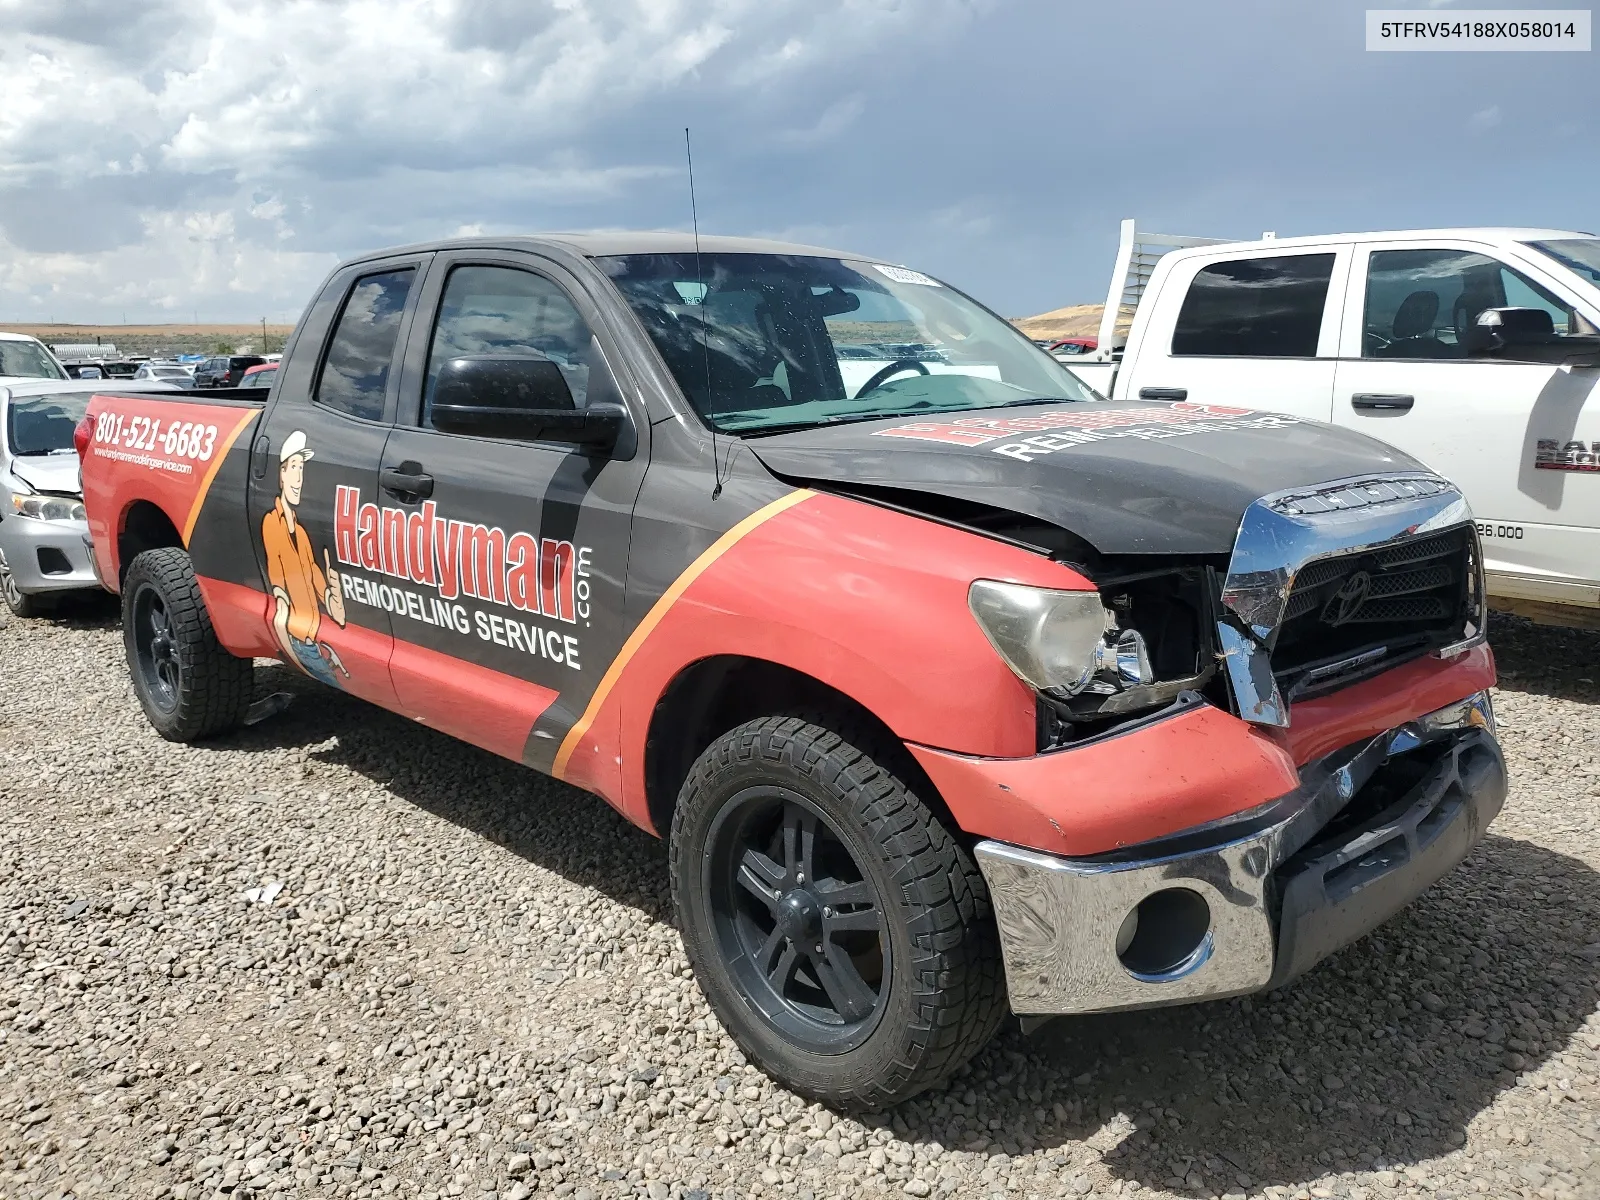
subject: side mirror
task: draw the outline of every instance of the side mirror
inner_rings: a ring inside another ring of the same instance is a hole
[[[452,358],[442,365],[434,389],[431,418],[434,427],[446,432],[523,441],[554,441],[594,447],[615,446],[627,423],[627,411],[619,404],[601,403],[577,409],[560,366],[549,359],[527,355],[475,355]]]
[[[1555,338],[1553,319],[1544,309],[1503,307],[1485,309],[1479,313],[1467,331],[1466,346],[1469,354],[1476,357],[1497,355],[1511,349],[1548,344]]]
[[[1585,336],[1560,336],[1555,333],[1552,316],[1543,308],[1501,307],[1482,310],[1467,331],[1465,346],[1468,356],[1476,358],[1490,357],[1510,361],[1588,366],[1600,365],[1600,338]]]

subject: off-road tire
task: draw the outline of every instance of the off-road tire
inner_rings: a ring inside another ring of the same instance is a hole
[[[669,856],[673,899],[688,958],[712,1009],[749,1059],[790,1089],[830,1106],[855,1111],[879,1111],[944,1081],[990,1040],[1008,1010],[1002,960],[986,885],[975,863],[904,780],[915,775],[903,747],[821,714],[766,717],[743,724],[717,740],[698,758],[680,792],[672,823]],[[753,786],[775,786],[798,793],[829,818],[862,871],[876,882],[886,920],[892,961],[881,1016],[864,1042],[841,1053],[816,1053],[794,1044],[757,1010],[719,951],[707,877],[716,816],[736,795]]]
[[[253,661],[230,655],[218,641],[187,552],[174,546],[139,553],[127,570],[122,589],[122,615],[125,649],[134,689],[149,722],[164,739],[177,742],[192,742],[237,728],[243,723],[254,694]],[[136,625],[142,598],[147,592],[164,607],[176,671],[175,685],[165,694],[141,662]]]
[[[52,608],[53,602],[48,598],[21,592],[3,556],[0,554],[0,597],[3,597],[8,609],[17,617],[25,619],[41,616]]]

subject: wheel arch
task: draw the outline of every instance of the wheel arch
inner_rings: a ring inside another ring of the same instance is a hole
[[[176,524],[156,502],[141,498],[133,501],[123,511],[118,522],[116,541],[116,577],[119,589],[130,565],[139,554],[149,550],[167,547],[184,548],[184,542]]]
[[[695,761],[717,738],[748,721],[768,716],[795,715],[808,717],[840,734],[869,742],[857,748],[892,761],[881,764],[896,774],[939,818],[954,839],[966,838],[935,786],[891,727],[862,702],[831,684],[804,671],[773,660],[742,654],[722,654],[699,659],[682,667],[662,691],[652,708],[645,736],[643,775],[648,816],[653,829],[663,837],[669,832],[680,789]]]

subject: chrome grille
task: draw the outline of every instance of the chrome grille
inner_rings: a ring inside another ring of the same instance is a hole
[[[1287,600],[1271,658],[1273,671],[1284,691],[1292,692],[1308,673],[1315,671],[1317,690],[1326,690],[1350,681],[1347,673],[1315,670],[1346,659],[1362,658],[1359,668],[1363,673],[1392,666],[1414,652],[1459,638],[1469,605],[1469,587],[1473,574],[1471,530],[1465,526],[1372,550],[1321,559],[1307,565],[1297,575]]]

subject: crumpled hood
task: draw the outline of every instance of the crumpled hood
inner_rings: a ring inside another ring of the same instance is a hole
[[[791,480],[919,491],[974,502],[1045,521],[1069,530],[1106,554],[1228,554],[1247,506],[1269,492],[1374,472],[1424,470],[1421,464],[1378,440],[1319,422],[1247,409],[1194,403],[1102,401],[955,413],[828,426],[751,439],[745,444],[768,469]]]
[[[35,491],[81,496],[80,463],[76,454],[58,454],[60,455],[15,457],[11,461],[11,472]]]

